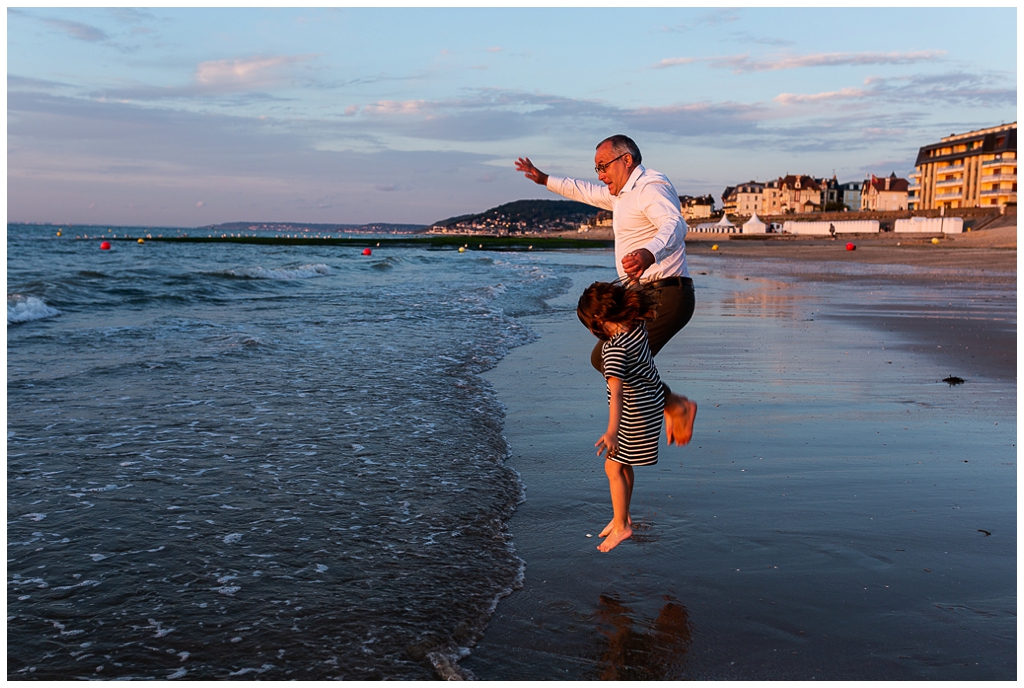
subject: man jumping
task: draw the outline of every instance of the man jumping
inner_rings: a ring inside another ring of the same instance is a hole
[[[667,342],[688,323],[693,314],[695,302],[693,283],[688,274],[684,239],[688,229],[680,211],[679,198],[673,185],[663,174],[642,167],[640,150],[633,140],[622,134],[607,138],[597,145],[595,156],[595,170],[604,186],[569,178],[552,177],[537,169],[528,158],[519,158],[514,166],[528,178],[567,198],[612,211],[616,262],[620,278],[638,281],[654,291],[660,303],[655,320],[648,324],[649,348],[655,356]],[[669,444],[685,445],[691,440],[697,405],[686,397],[672,393],[665,384],[666,404],[664,409],[666,434]],[[591,353],[591,362],[599,372],[603,372],[600,341]]]

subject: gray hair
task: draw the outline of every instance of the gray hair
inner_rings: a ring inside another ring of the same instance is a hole
[[[631,154],[635,166],[641,164],[642,158],[640,151],[636,143],[630,137],[621,134],[617,134],[606,138],[599,143],[597,149],[606,143],[610,143],[613,151],[617,155]]]

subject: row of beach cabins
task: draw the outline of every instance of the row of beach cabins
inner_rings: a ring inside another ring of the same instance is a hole
[[[796,235],[814,235],[825,236],[843,234],[877,234],[881,232],[879,220],[825,221],[786,221],[780,225],[774,222],[770,227],[755,214],[746,222],[739,227],[729,220],[724,212],[722,218],[715,223],[703,223],[689,228],[689,232],[719,234],[763,234],[780,231],[784,233]],[[958,234],[964,232],[964,222],[961,217],[914,218],[896,220],[894,228],[895,233],[940,234]]]

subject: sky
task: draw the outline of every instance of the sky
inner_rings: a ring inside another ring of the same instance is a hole
[[[27,7],[7,10],[7,221],[190,227],[233,221],[426,224],[524,198],[558,198],[515,172],[512,161],[526,155],[544,172],[594,181],[593,148],[605,136],[624,132],[639,144],[645,166],[667,174],[680,194],[720,196],[727,185],[797,173],[855,182],[869,175],[910,174],[919,148],[952,134],[1016,121],[1016,8],[644,8],[339,8],[335,9],[65,8]]]

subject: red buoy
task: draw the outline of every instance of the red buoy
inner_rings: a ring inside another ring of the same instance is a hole
[[[362,251],[362,255],[368,256],[372,254],[372,252],[370,248],[366,248]]]
[[[101,251],[102,250],[110,250],[111,246],[110,242],[106,241],[103,241],[100,246]]]
[[[852,242],[848,242],[846,245],[846,250],[851,251],[855,250],[856,249],[856,245]]]

